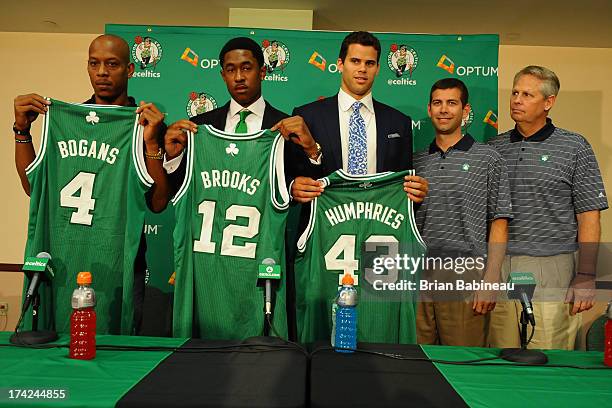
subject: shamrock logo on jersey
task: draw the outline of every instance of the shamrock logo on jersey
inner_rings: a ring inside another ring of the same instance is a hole
[[[87,116],[86,115],[86,120],[87,122],[92,124],[93,125],[98,123],[99,122],[99,118],[96,113],[97,112],[92,111],[91,110]]]
[[[232,156],[234,156],[239,153],[239,149],[237,148],[235,143],[230,143],[228,147],[226,147],[226,153]]]
[[[549,155],[542,155],[541,158],[541,160],[545,162],[549,160]]]
[[[466,164],[463,164],[462,168],[464,171],[468,171],[470,167],[469,164],[465,163]]]

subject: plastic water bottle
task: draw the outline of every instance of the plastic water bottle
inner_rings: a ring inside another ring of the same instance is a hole
[[[342,286],[339,291],[335,301],[336,305],[334,344],[337,352],[351,353],[353,350],[340,350],[343,349],[356,349],[357,345],[357,307],[358,299],[357,292],[353,285],[354,281],[352,275],[346,273],[342,279]]]
[[[612,300],[608,305],[607,311],[606,313],[607,317],[607,321],[605,324],[604,357],[604,364],[612,368]]]
[[[72,297],[72,311],[70,322],[70,340],[69,357],[75,359],[88,360],[94,358],[96,353],[96,339],[95,341],[96,330],[95,293],[91,286],[92,280],[92,276],[90,272],[80,272],[77,276],[77,282],[78,286],[74,291]]]

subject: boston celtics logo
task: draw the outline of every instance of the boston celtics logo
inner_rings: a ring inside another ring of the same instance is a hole
[[[226,154],[233,156],[232,157],[236,156],[239,152],[239,149],[238,149],[236,144],[235,143],[231,143],[225,148]]]
[[[136,36],[134,40],[134,44],[132,48],[132,57],[137,66],[142,70],[154,70],[161,59],[163,51],[160,43],[151,37],[145,36],[144,38],[141,36]]]
[[[290,60],[290,53],[288,48],[281,42],[277,40],[270,40],[266,39],[262,41],[262,49],[264,56],[264,61],[267,68],[267,72],[270,74],[275,71],[283,71]]]
[[[467,117],[462,118],[461,127],[467,130],[472,123],[473,123],[474,117],[474,112],[471,108],[467,116]]]
[[[96,112],[94,111],[90,111],[86,118],[85,118],[87,122],[92,124],[93,125],[97,124],[98,123],[100,118],[98,117]]]
[[[188,102],[186,106],[186,110],[188,117],[193,117],[198,115],[212,110],[217,108],[217,103],[215,99],[211,95],[204,92],[191,92],[189,96]]]
[[[403,44],[398,45],[394,43],[390,47],[390,51],[388,55],[388,66],[395,74],[399,78],[408,73],[409,78],[412,78],[412,74],[418,63],[418,56],[415,50],[410,46]]]

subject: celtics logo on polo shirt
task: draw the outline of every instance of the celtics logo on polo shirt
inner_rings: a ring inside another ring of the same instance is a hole
[[[205,92],[194,92],[196,91],[190,93],[188,103],[187,101],[186,110],[188,117],[193,117],[198,115],[212,110],[217,108],[217,102],[213,96]]]
[[[139,35],[134,38],[134,44],[132,47],[132,57],[137,67],[142,71],[149,70],[155,70],[162,57],[163,51],[161,44],[153,38],[148,36],[143,37]]]
[[[415,50],[407,44],[397,44],[395,43],[390,46],[390,51],[387,58],[388,66],[391,71],[395,73],[396,77],[399,78],[405,75],[412,79],[412,75],[418,64],[418,56]]]

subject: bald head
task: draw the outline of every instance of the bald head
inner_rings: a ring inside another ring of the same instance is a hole
[[[115,54],[127,65],[130,61],[130,52],[128,43],[122,38],[118,36],[111,34],[105,34],[99,36],[92,41],[89,47],[89,53],[91,56],[92,51],[96,51],[100,49],[104,49],[109,51]]]
[[[129,46],[125,40],[120,37],[114,35],[106,34],[98,37],[93,40],[89,48],[88,65],[88,71],[90,79],[94,92],[96,103],[109,104],[124,105],[128,102],[127,92],[128,78],[131,77],[134,71],[134,64],[130,62],[130,53]]]

